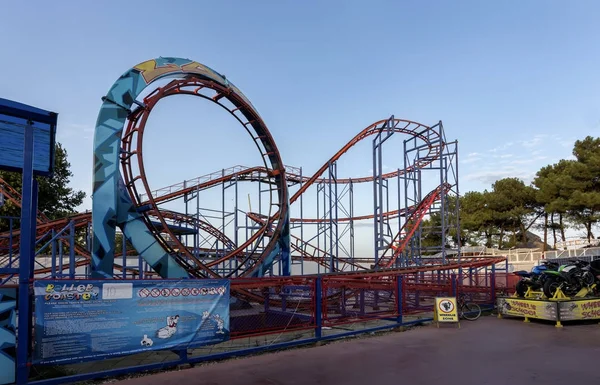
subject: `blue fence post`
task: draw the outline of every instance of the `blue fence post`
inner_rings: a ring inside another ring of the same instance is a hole
[[[69,257],[70,261],[69,262],[69,271],[70,279],[74,279],[76,271],[75,262],[75,224],[72,219],[69,223]]]
[[[402,275],[398,275],[396,281],[396,288],[397,296],[396,294],[397,309],[398,313],[397,320],[398,324],[402,324],[403,320],[403,294],[402,287],[403,277]]]
[[[38,195],[34,193],[35,184],[33,178],[33,155],[34,151],[33,128],[30,121],[25,127],[22,181],[21,236],[19,263],[19,281],[18,304],[19,313],[18,322],[17,367],[16,380],[19,385],[27,383],[29,374],[28,360],[29,360],[31,324],[31,309],[30,280],[33,276],[31,263],[35,252],[34,244],[35,240],[35,220],[32,222],[36,207],[34,199]]]
[[[56,239],[56,230],[52,228],[51,235],[52,239],[51,244],[51,260],[52,258],[51,267],[51,276],[53,279],[56,278],[57,257],[56,246],[57,243],[55,237]]]
[[[317,277],[315,281],[315,324],[316,322],[315,337],[319,340],[322,336],[322,277]]]
[[[188,350],[186,349],[182,349],[178,351],[178,354],[181,361],[181,364],[183,364],[187,363],[188,359]]]
[[[496,278],[495,265],[492,265],[491,272],[490,280],[491,292],[491,298],[492,304],[495,304],[496,302]]]
[[[451,273],[451,286],[452,296],[457,296],[457,275],[453,273],[452,275]]]
[[[126,239],[125,234],[122,233],[122,242],[121,246],[122,254],[122,275],[123,279],[127,279],[127,250]]]

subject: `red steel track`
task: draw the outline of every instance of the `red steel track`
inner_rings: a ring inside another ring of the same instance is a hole
[[[161,99],[173,95],[188,95],[201,97],[213,101],[228,111],[247,129],[250,122],[245,123],[236,113],[238,109],[219,102],[227,91],[212,83],[208,84],[192,77],[184,80],[174,80],[162,87],[156,89],[143,99],[143,106],[132,112],[128,118],[129,122],[123,136],[123,144],[121,162],[126,186],[134,202],[140,207],[145,205],[149,207],[162,224],[162,229],[157,229],[149,223],[149,217],[145,215],[146,223],[159,241],[167,250],[183,252],[188,259],[192,260],[205,271],[231,259],[245,258],[244,262],[254,259],[256,264],[271,250],[267,247],[261,254],[260,259],[256,260],[256,251],[261,239],[270,238],[269,245],[273,245],[276,237],[272,234],[279,234],[281,223],[279,218],[282,207],[281,203],[273,203],[273,191],[271,191],[271,208],[276,208],[276,212],[263,217],[261,221],[254,221],[262,226],[244,242],[233,249],[228,249],[225,255],[205,264],[198,260],[173,233],[158,207],[158,203],[163,203],[234,179],[266,182],[267,185],[273,185],[272,179],[276,170],[260,167],[232,169],[230,173],[212,174],[206,179],[198,178],[198,183],[186,183],[174,192],[171,188],[166,194],[153,194],[147,182],[143,159],[143,138],[147,120],[152,110]],[[395,119],[378,121],[360,132],[345,145],[311,177],[307,178],[287,171],[285,177],[288,182],[302,182],[301,188],[290,198],[290,204],[294,203],[306,190],[316,182],[323,181],[322,175],[327,169],[329,164],[336,161],[351,148],[365,138],[381,133],[384,129],[388,132],[408,134],[421,140],[427,145],[428,151],[417,163],[410,166],[405,170],[391,172],[382,177],[389,178],[427,165],[439,158],[443,150],[443,143],[438,132],[432,128],[412,121]],[[373,181],[373,176],[359,178],[338,180],[338,183],[359,183]],[[143,201],[136,182],[140,182],[145,192]],[[217,91],[215,95],[208,95],[204,93],[207,88]],[[138,172],[134,170],[132,159],[137,159]],[[394,213],[385,213],[389,217],[400,214],[398,210]],[[373,216],[363,216],[354,220],[366,219]],[[253,137],[259,149],[258,142],[259,137]],[[301,249],[295,242],[295,250]],[[166,238],[170,240],[171,244],[167,243]],[[324,258],[316,258],[322,262]],[[241,276],[245,276],[246,272],[242,272]]]
[[[155,191],[151,191],[145,176],[142,145],[145,125],[151,111],[161,98],[173,95],[192,95],[211,100],[227,110],[252,134],[248,128],[254,121],[245,121],[240,117],[239,110],[220,102],[228,89],[191,77],[183,80],[175,80],[157,89],[144,98],[142,106],[129,115],[129,123],[123,135],[121,163],[125,184],[134,202],[142,211],[148,227],[167,250],[182,253],[211,276],[219,276],[210,268],[232,259],[237,259],[241,266],[249,262],[253,266],[261,261],[271,249],[257,253],[256,248],[262,239],[269,239],[269,245],[273,245],[282,225],[279,219],[282,207],[280,203],[273,201],[273,194],[277,191],[271,187],[271,210],[268,215],[247,213],[248,218],[261,226],[247,240],[237,245],[220,230],[209,223],[190,216],[172,211],[160,209],[158,205],[231,181],[260,181],[270,186],[280,171],[263,167],[249,167],[237,166]],[[427,150],[425,155],[407,168],[383,174],[382,179],[393,178],[426,166],[440,158],[445,145],[438,131],[422,124],[402,119],[379,120],[359,132],[310,177],[303,176],[298,168],[285,167],[285,178],[288,183],[301,183],[300,188],[288,199],[291,205],[315,183],[330,182],[323,176],[330,164],[334,163],[360,141],[384,131],[409,135],[422,141]],[[386,212],[382,215],[389,219],[408,215],[402,227],[378,261],[374,270],[365,270],[364,266],[344,259],[337,259],[341,266],[353,266],[358,272],[335,272],[344,276],[377,276],[442,268],[442,266],[423,266],[410,269],[392,269],[394,263],[401,254],[432,205],[453,187],[445,184],[435,189],[416,205],[405,209]],[[203,264],[174,234],[169,225],[186,223],[208,234],[224,246],[225,255]],[[56,220],[50,220],[42,213],[38,211],[36,234],[38,238],[53,230],[61,230],[73,220],[76,230],[88,226],[91,220],[91,213],[83,213]],[[328,253],[292,235],[290,248],[305,260],[315,262],[329,269],[330,259]],[[499,262],[489,259],[471,259],[459,265],[443,265],[444,269],[490,265]],[[5,195],[13,204],[20,205],[20,198],[17,192],[0,179],[0,184]],[[374,182],[374,176],[356,178],[336,179],[334,183],[341,184]],[[77,262],[78,267],[90,262],[90,253],[78,245],[76,251],[83,259]],[[374,215],[337,218],[339,222],[372,219]],[[318,223],[326,219],[304,218],[291,218],[290,222]],[[260,137],[252,137],[263,156],[269,155],[269,149],[260,147]],[[12,233],[13,242],[21,237],[18,230]],[[217,93],[212,96],[203,93],[208,87]],[[137,159],[139,173],[133,169],[133,159]],[[0,239],[0,246],[8,247],[7,239]],[[50,268],[41,268],[36,273],[48,272]],[[152,218],[161,224],[157,227]],[[144,187],[138,192],[139,183]],[[243,270],[241,276],[246,276]]]
[[[385,251],[381,258],[377,262],[377,266],[388,268],[392,266],[400,254],[402,253],[431,206],[435,201],[439,200],[443,192],[446,193],[453,187],[446,183],[444,186],[439,186],[428,194],[417,206],[404,223],[401,229]]]

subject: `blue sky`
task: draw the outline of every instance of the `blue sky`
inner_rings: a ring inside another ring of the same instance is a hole
[[[93,129],[102,97],[119,75],[137,63],[159,56],[176,56],[194,59],[224,73],[248,96],[270,128],[286,164],[302,167],[310,175],[350,138],[369,124],[392,115],[432,125],[442,119],[448,138],[460,140],[460,191],[481,190],[500,177],[517,176],[528,180],[542,166],[569,156],[574,139],[600,133],[600,23],[600,3],[593,1],[502,1],[361,2],[353,1],[279,1],[180,1],[171,5],[164,1],[124,2],[8,2],[2,5],[0,80],[0,96],[59,112],[59,139],[67,148],[74,173],[73,186],[91,192]],[[160,187],[236,164],[255,165],[261,159],[248,147],[249,139],[223,112],[198,100],[165,101],[152,117],[145,147],[152,187]],[[370,149],[365,145],[349,154],[343,165],[345,176],[367,175],[371,167]],[[385,158],[393,169],[394,157]],[[92,207],[88,197],[83,208]]]

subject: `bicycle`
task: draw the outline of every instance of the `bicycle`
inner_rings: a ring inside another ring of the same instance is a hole
[[[464,293],[459,294],[457,299],[459,312],[459,318],[463,318],[467,320],[474,321],[480,317],[482,312],[480,307],[478,304],[470,302],[466,302]]]

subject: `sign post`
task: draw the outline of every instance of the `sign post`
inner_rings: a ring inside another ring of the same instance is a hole
[[[26,384],[29,378],[32,313],[31,299],[35,252],[37,200],[37,182],[33,176],[52,176],[54,169],[55,137],[58,114],[13,101],[0,98],[0,170],[22,173],[21,214],[19,252],[19,257],[0,268],[0,274],[14,274],[18,270],[19,282],[16,308],[19,312],[18,323],[18,335],[4,332],[2,346],[11,348],[4,351],[0,365],[1,378],[0,384],[4,384],[6,379],[15,378],[17,384]],[[14,325],[11,312],[9,325]],[[3,322],[1,327],[7,327]],[[14,349],[16,338],[18,342]]]
[[[438,329],[440,323],[456,323],[460,329],[460,323],[458,314],[458,310],[456,297],[435,297],[434,315],[434,319],[436,322]]]

